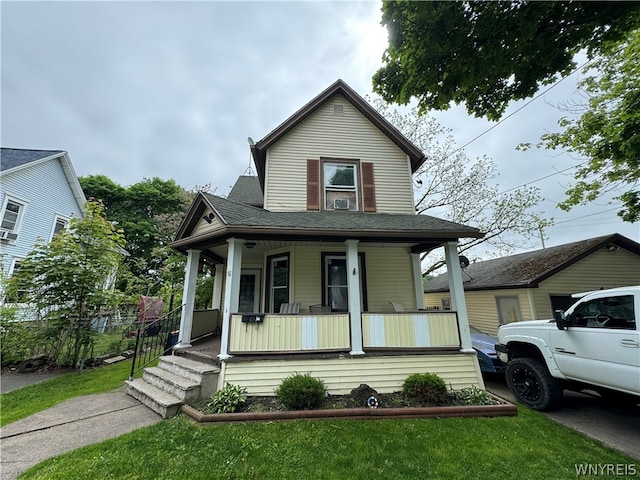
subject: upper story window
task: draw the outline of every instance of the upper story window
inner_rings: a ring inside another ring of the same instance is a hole
[[[16,240],[24,215],[26,204],[13,197],[6,195],[0,214],[0,239]]]
[[[323,165],[325,210],[346,210],[359,211],[358,179],[357,164],[326,162]]]
[[[54,221],[52,232],[50,239],[52,239],[59,233],[63,230],[65,229],[69,222],[69,219],[65,217],[58,215],[56,215]]]
[[[376,212],[376,191],[374,177],[374,163],[355,160],[351,161],[328,159],[307,159],[307,210],[316,211],[322,210]]]

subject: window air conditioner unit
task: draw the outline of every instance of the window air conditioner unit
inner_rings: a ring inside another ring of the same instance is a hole
[[[16,240],[17,238],[17,234],[11,232],[6,230],[0,230],[0,239],[12,240]]]
[[[348,198],[344,198],[340,199],[334,199],[334,209],[337,210],[349,210],[350,204],[350,202]]]

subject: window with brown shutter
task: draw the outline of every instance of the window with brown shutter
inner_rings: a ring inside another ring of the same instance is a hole
[[[376,212],[376,207],[375,188],[373,162],[362,162],[361,165],[362,182],[363,190],[362,194],[363,198],[363,212]]]
[[[320,161],[315,159],[309,159],[307,162],[307,210],[320,210]]]

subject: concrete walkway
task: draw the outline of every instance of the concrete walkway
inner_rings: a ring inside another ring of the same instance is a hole
[[[88,395],[71,399],[53,407],[8,425],[0,429],[0,477],[4,480],[15,479],[20,473],[44,460],[81,447],[97,443],[161,421],[161,417],[136,400],[126,395],[123,390],[111,393]]]
[[[0,393],[3,394],[34,384],[40,383],[60,375],[60,373],[54,372],[36,372],[32,373],[9,373],[0,375]]]

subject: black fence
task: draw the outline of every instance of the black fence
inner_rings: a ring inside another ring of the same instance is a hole
[[[141,322],[136,325],[136,329],[130,332],[130,335],[135,337],[135,343],[130,376],[130,380],[138,372],[162,355],[171,353],[172,347],[177,343],[178,339],[181,316],[183,306],[180,306],[157,320],[150,322]]]

